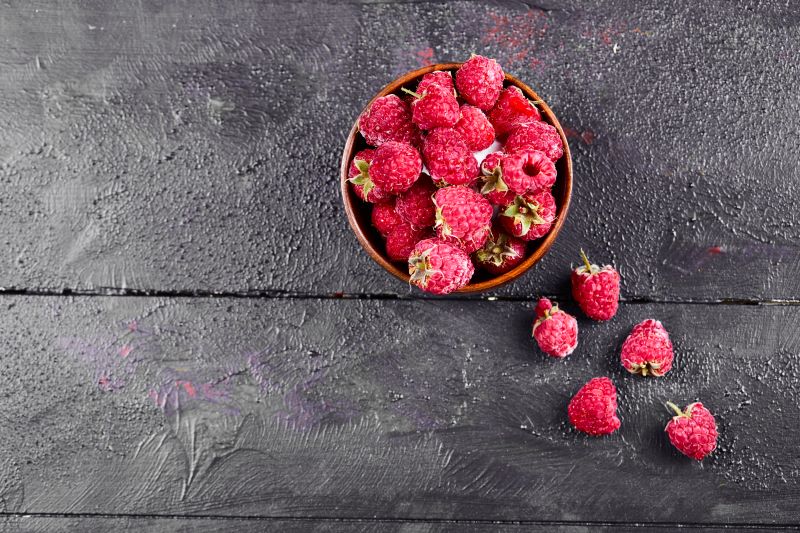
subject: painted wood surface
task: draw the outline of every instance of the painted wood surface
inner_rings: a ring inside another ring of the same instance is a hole
[[[612,323],[590,324],[582,320],[579,350],[565,360],[551,360],[536,351],[529,337],[531,304],[515,302],[201,299],[167,299],[116,297],[4,297],[1,398],[2,402],[3,511],[17,513],[90,513],[345,518],[662,522],[699,524],[792,523],[798,519],[798,428],[800,379],[793,369],[800,346],[800,309],[793,306],[738,306],[626,304]],[[661,319],[671,332],[677,354],[676,368],[661,380],[630,376],[618,365],[618,347],[632,325],[648,316]],[[622,429],[610,438],[594,439],[577,434],[566,421],[565,408],[570,397],[589,377],[608,374],[619,387]],[[666,440],[662,429],[671,416],[662,403],[669,400],[683,404],[700,399],[720,418],[720,449],[700,465],[678,454]],[[633,505],[645,496],[657,505]]]
[[[8,0],[0,2],[0,421],[0,531],[498,531],[785,530],[800,525],[800,377],[800,234],[798,169],[800,8],[789,2],[523,1],[289,1],[59,2]],[[575,167],[575,191],[567,225],[548,256],[521,280],[481,299],[427,299],[373,265],[347,226],[336,185],[339,157],[347,131],[370,96],[397,75],[431,62],[462,60],[474,51],[492,56],[545,97],[568,130]],[[624,277],[620,316],[605,325],[581,321],[580,349],[563,362],[537,354],[529,337],[532,301],[539,294],[557,295],[569,311],[567,273],[582,246],[598,262],[615,262]],[[644,380],[625,374],[615,359],[631,325],[650,316],[664,321],[677,347],[677,368],[662,380]],[[687,403],[700,398],[717,415],[722,435],[718,452],[699,465],[677,454],[664,438],[665,400]],[[607,374],[619,386],[622,431],[607,439],[587,439],[568,427],[565,404],[584,381]]]
[[[797,133],[800,126],[800,67],[795,57],[800,35],[800,11],[785,2],[552,2],[539,8],[524,2],[227,2],[224,6],[210,1],[57,3],[25,0],[0,4],[0,227],[4,227],[4,253],[0,255],[0,286],[22,290],[100,290],[105,288],[166,292],[347,293],[409,295],[409,289],[372,264],[346,225],[336,183],[338,162],[347,131],[368,98],[397,75],[432,61],[462,60],[474,51],[493,56],[546,98],[570,133],[575,165],[575,195],[566,228],[548,257],[521,281],[498,292],[503,295],[566,294],[562,275],[584,247],[599,261],[613,261],[621,268],[627,298],[653,300],[800,299],[800,237]]]

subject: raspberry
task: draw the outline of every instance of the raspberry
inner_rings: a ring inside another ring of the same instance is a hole
[[[533,122],[516,128],[507,139],[504,149],[507,153],[513,153],[528,149],[534,149],[545,153],[550,160],[556,161],[563,156],[563,146],[561,138],[556,129],[551,125],[544,122]]]
[[[557,172],[553,163],[544,152],[533,150],[523,150],[516,153],[509,154],[504,157],[501,164],[504,182],[510,190],[519,195],[551,188],[555,184]]]
[[[495,139],[494,128],[481,110],[475,107],[465,104],[460,107],[460,113],[461,117],[457,124],[454,126],[454,130],[460,133],[470,150],[475,151],[481,151],[491,146]]]
[[[388,193],[395,194],[408,190],[418,178],[422,169],[422,161],[419,152],[410,144],[393,141],[388,141],[378,147],[375,151],[373,159],[369,168],[369,173],[375,185]]]
[[[422,240],[430,237],[430,232],[423,230],[416,230],[407,224],[401,223],[393,228],[386,236],[386,250],[388,258],[393,261],[404,262],[408,261],[409,256],[417,243]]]
[[[439,85],[449,90],[450,92],[455,94],[455,90],[454,86],[453,77],[450,71],[433,71],[424,75],[418,84],[416,92],[422,95],[429,86],[433,84]]]
[[[620,288],[620,276],[613,266],[607,265],[601,268],[594,264],[590,263],[585,253],[581,250],[581,256],[584,264],[574,269],[571,274],[572,295],[582,310],[590,319],[601,321],[609,320],[617,313]]]
[[[536,319],[533,325],[533,336],[541,350],[549,356],[562,358],[572,353],[577,346],[577,322],[575,318],[552,304],[548,298],[541,298],[536,307]]]
[[[466,102],[486,111],[494,106],[502,89],[505,76],[503,70],[495,60],[474,54],[470,59],[463,64],[457,72],[455,81],[458,92]]]
[[[424,142],[422,151],[425,163],[435,184],[439,186],[448,185],[467,185],[473,183],[478,175],[478,165],[471,151],[463,140],[460,134],[451,128],[439,128],[429,133]]]
[[[674,357],[672,345],[668,333],[659,320],[647,319],[634,327],[629,335],[623,343],[620,356],[622,365],[630,372],[635,374],[661,376],[665,374],[671,369]]]
[[[432,227],[435,221],[435,207],[432,197],[437,189],[428,175],[423,173],[421,177],[417,181],[409,190],[399,195],[396,201],[396,211],[399,216],[413,227],[419,229]]]
[[[503,152],[495,152],[486,156],[480,165],[481,175],[481,193],[494,205],[506,206],[513,202],[516,195],[511,191],[509,191],[507,186],[503,180],[502,173],[501,162],[504,156]]]
[[[541,116],[539,111],[533,103],[527,99],[520,89],[514,86],[510,86],[502,91],[496,104],[488,114],[488,119],[494,126],[497,137],[504,140],[511,132],[519,126],[541,121]]]
[[[407,104],[395,95],[388,95],[376,99],[359,119],[359,130],[369,145],[378,146],[388,141],[397,141],[409,143],[413,143],[420,134],[411,119],[411,113]]]
[[[667,402],[667,406],[674,410],[677,414],[670,420],[665,429],[671,443],[683,454],[696,460],[701,460],[716,449],[718,434],[716,422],[714,416],[699,402],[692,403],[686,407],[685,411],[681,411],[679,407],[671,402]]]
[[[617,398],[616,389],[612,381],[605,376],[592,379],[581,388],[571,400],[568,406],[568,417],[572,425],[578,430],[593,436],[600,436],[613,433],[620,427],[621,423],[616,413],[617,407]]]
[[[440,189],[436,192],[433,199],[436,206],[436,219],[435,226],[438,236],[443,240],[457,245],[463,248],[466,253],[472,253],[485,243],[490,233],[493,210],[491,204],[477,192],[465,186],[454,186]]]
[[[356,195],[364,201],[372,203],[380,203],[388,201],[391,198],[390,194],[376,186],[370,177],[369,169],[375,153],[374,149],[365,149],[358,152],[351,163],[348,172],[349,180],[353,185]]]
[[[405,92],[415,97],[411,104],[412,112],[412,120],[420,129],[429,130],[439,127],[452,127],[459,121],[459,109],[458,102],[453,92],[447,88],[437,83],[429,83],[423,93],[416,93],[403,88]]]
[[[502,227],[511,234],[524,240],[529,241],[541,238],[549,232],[555,219],[556,207],[554,198],[549,191],[541,191],[532,195],[516,196],[511,204],[499,213],[499,220]]]
[[[502,274],[511,270],[519,264],[525,257],[526,245],[525,241],[509,235],[507,233],[494,230],[482,248],[476,251],[474,255],[476,266],[480,267],[491,274],[496,275]]]
[[[378,204],[373,207],[371,214],[371,220],[373,225],[381,235],[385,236],[396,226],[404,223],[403,219],[396,211],[395,201],[391,201],[387,203]]]
[[[425,291],[435,294],[447,294],[459,289],[468,284],[474,272],[474,267],[469,257],[462,249],[435,238],[419,241],[414,248],[408,260],[410,278],[410,282]]]

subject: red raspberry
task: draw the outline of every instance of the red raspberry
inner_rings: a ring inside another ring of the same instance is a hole
[[[469,149],[473,151],[481,151],[491,146],[495,139],[494,129],[482,111],[476,107],[465,104],[460,107],[461,118],[455,126],[454,130],[461,134]]]
[[[410,144],[393,141],[389,141],[376,148],[369,170],[369,174],[375,185],[387,193],[396,194],[408,190],[419,177],[422,170],[422,161],[419,152]]]
[[[417,243],[422,240],[430,237],[430,232],[423,230],[415,230],[409,224],[401,223],[393,228],[386,236],[386,250],[388,258],[393,261],[404,262],[408,261],[409,256]]]
[[[523,150],[516,153],[509,154],[504,157],[501,164],[504,182],[510,190],[520,195],[550,188],[555,184],[557,172],[553,163],[544,152],[533,150]]]
[[[630,372],[635,374],[661,376],[665,374],[671,369],[674,357],[672,344],[667,331],[659,320],[647,319],[634,327],[629,335],[623,343],[620,356],[622,365]]]
[[[414,248],[408,260],[410,278],[410,282],[427,292],[435,294],[447,294],[459,289],[468,284],[474,272],[474,267],[469,257],[462,249],[435,238],[419,241]]]
[[[376,187],[370,176],[369,169],[375,153],[374,149],[365,149],[358,152],[351,163],[348,172],[349,180],[353,185],[356,195],[364,201],[372,203],[382,203],[388,201],[392,196],[380,188]]]
[[[683,411],[675,404],[670,402],[666,404],[678,414],[670,420],[665,429],[670,441],[680,452],[689,457],[699,461],[716,449],[718,434],[716,422],[714,416],[699,402],[692,403]]]
[[[545,153],[549,159],[555,162],[563,156],[563,146],[561,138],[556,129],[551,125],[544,122],[535,122],[517,128],[510,134],[503,149],[508,153],[513,153],[528,149],[534,149]]]
[[[419,229],[432,227],[435,221],[435,207],[432,196],[438,190],[435,186],[428,175],[423,173],[416,183],[407,191],[398,196],[396,202],[396,210],[398,215],[409,224],[413,227]]]
[[[371,219],[373,226],[377,229],[379,233],[385,237],[394,227],[404,223],[403,219],[396,211],[395,201],[391,201],[387,203],[378,204],[373,207],[371,215]]]
[[[402,90],[415,97],[411,104],[412,112],[412,120],[420,129],[429,130],[440,127],[452,127],[459,121],[459,108],[457,99],[452,91],[437,83],[429,83],[423,93],[416,93],[405,89]]]
[[[480,179],[481,183],[481,193],[494,205],[506,206],[513,202],[516,196],[513,191],[509,191],[507,186],[503,180],[502,174],[501,161],[505,155],[501,152],[495,152],[486,156],[480,165],[481,175]]]
[[[454,83],[452,73],[449,71],[433,71],[424,75],[420,81],[417,87],[416,93],[420,94],[424,93],[429,86],[433,84],[439,85],[447,89],[452,93],[455,94]]]
[[[592,379],[581,388],[571,400],[568,406],[568,416],[571,424],[578,430],[593,436],[600,436],[613,433],[620,427],[621,423],[616,413],[617,409],[617,396],[616,389],[612,381],[605,376]]]
[[[359,119],[359,130],[369,145],[378,146],[388,141],[398,141],[412,144],[419,136],[418,128],[412,123],[410,110],[407,104],[395,95],[387,95],[376,99]]]
[[[425,139],[422,152],[426,165],[435,184],[439,186],[450,185],[465,185],[472,184],[478,176],[478,165],[471,151],[463,140],[460,134],[451,128],[439,128],[429,133]]]
[[[571,275],[572,294],[582,311],[591,319],[601,321],[609,320],[617,313],[620,288],[620,276],[613,266],[607,265],[601,268],[595,264],[591,264],[583,250],[580,250],[581,256],[584,264],[574,269]]]
[[[493,124],[496,134],[499,139],[504,139],[515,129],[519,126],[541,121],[541,116],[539,111],[533,103],[527,99],[520,89],[514,86],[510,86],[502,91],[495,106],[488,114],[489,121]]]
[[[555,219],[556,208],[555,201],[551,193],[545,190],[532,195],[516,196],[513,202],[499,213],[499,221],[502,227],[514,236],[529,241],[538,239],[546,235],[550,230]]]
[[[491,222],[493,211],[491,204],[477,192],[465,186],[453,186],[440,189],[435,193],[433,201],[436,206],[436,219],[435,226],[437,234],[442,240],[455,244],[463,248],[466,253],[472,253],[483,245],[488,238],[491,228]]]
[[[505,76],[503,70],[495,60],[474,54],[470,59],[463,64],[456,73],[456,88],[463,99],[468,103],[486,111],[494,106],[502,89]]]
[[[541,298],[535,307],[536,319],[533,325],[533,336],[541,350],[552,357],[562,358],[572,353],[577,346],[577,322],[575,318],[552,304],[548,298]]]
[[[509,235],[507,233],[495,230],[481,249],[477,250],[474,255],[476,266],[480,267],[491,274],[498,275],[508,272],[522,262],[525,257],[526,245],[525,241]]]

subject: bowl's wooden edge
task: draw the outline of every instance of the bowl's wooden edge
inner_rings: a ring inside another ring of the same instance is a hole
[[[566,165],[562,194],[559,199],[556,220],[550,231],[525,260],[509,272],[487,280],[469,284],[457,291],[459,293],[476,293],[498,288],[520,277],[544,256],[552,246],[565,222],[572,196],[573,172],[571,153],[566,136],[560,123],[551,109],[529,86],[510,74],[505,74],[506,81],[520,88],[529,99],[543,101],[537,106],[549,123],[556,128],[561,138],[564,149],[563,159]],[[359,131],[358,122],[359,113],[347,138],[343,152],[340,170],[340,186],[347,219],[359,242],[369,255],[388,272],[408,284],[409,274],[401,270],[393,263],[387,260],[382,253],[375,249],[358,223],[355,211],[355,202],[360,202],[348,184],[348,170]],[[377,93],[365,106],[365,111],[375,99],[396,92],[403,86],[427,73],[438,70],[457,70],[462,63],[445,63],[427,66],[408,73],[394,80]]]

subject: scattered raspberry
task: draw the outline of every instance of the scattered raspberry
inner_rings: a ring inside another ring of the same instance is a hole
[[[466,253],[472,253],[482,246],[488,238],[491,228],[491,222],[493,211],[491,204],[477,192],[465,186],[453,186],[440,189],[436,192],[433,199],[436,206],[436,217],[435,226],[437,234],[442,240],[462,247]]]
[[[503,70],[495,60],[474,54],[469,60],[462,64],[457,72],[455,81],[458,92],[466,102],[486,111],[494,106],[502,89],[505,76]]]
[[[413,143],[420,133],[412,122],[411,112],[407,104],[395,95],[387,95],[376,99],[359,119],[359,130],[369,145],[378,146],[388,141],[396,141],[408,143]]]
[[[504,140],[511,132],[519,126],[541,121],[541,116],[539,111],[533,103],[527,99],[520,89],[515,86],[510,86],[501,92],[497,102],[488,114],[489,121],[493,124],[497,137]]]
[[[613,266],[607,265],[601,268],[597,265],[590,263],[585,253],[581,250],[581,256],[584,264],[574,269],[571,275],[572,294],[582,311],[591,319],[601,321],[609,320],[617,313],[620,288],[620,276]]]
[[[375,205],[372,210],[371,215],[371,220],[373,225],[381,235],[385,236],[395,227],[405,222],[396,211],[395,201],[389,202]]]
[[[545,153],[527,148],[518,152],[509,154],[504,157],[501,163],[504,181],[508,189],[520,195],[551,188],[555,184],[557,173],[555,166]]]
[[[409,224],[401,223],[392,229],[386,236],[386,250],[388,258],[393,261],[404,262],[408,261],[409,256],[417,243],[426,238],[430,237],[430,232],[422,230],[415,230]]]
[[[510,134],[503,149],[508,153],[512,153],[528,149],[534,149],[545,153],[550,160],[556,161],[562,157],[563,153],[563,146],[561,138],[556,129],[551,125],[544,122],[534,122],[517,128]]]
[[[529,241],[543,237],[549,232],[555,219],[556,209],[555,201],[551,193],[545,190],[532,195],[516,196],[513,202],[499,213],[499,222],[504,229],[514,236]]]
[[[668,333],[659,320],[647,319],[634,327],[622,345],[621,356],[621,363],[628,371],[635,374],[661,376],[667,373],[671,369],[674,357],[672,345]]]
[[[592,379],[581,388],[571,400],[568,406],[568,416],[571,424],[578,430],[593,436],[600,436],[613,433],[620,427],[621,423],[616,413],[617,407],[617,396],[616,389],[612,381],[605,376]]]
[[[665,429],[671,443],[683,454],[696,460],[701,460],[716,449],[718,434],[715,418],[700,402],[691,403],[683,412],[676,404],[670,402],[666,404],[677,413],[670,421]]]
[[[562,358],[572,353],[577,346],[577,322],[575,318],[552,304],[548,298],[541,298],[536,307],[536,319],[533,325],[533,336],[541,350],[552,357]]]
[[[429,133],[424,142],[422,151],[426,165],[435,184],[439,186],[448,185],[465,185],[472,184],[478,177],[478,165],[471,151],[463,140],[460,134],[451,128],[438,128]]]
[[[410,282],[425,291],[435,294],[447,294],[459,289],[468,284],[474,272],[474,267],[468,255],[462,249],[435,238],[419,241],[414,248],[408,260],[410,278]]]
[[[524,260],[525,256],[526,246],[525,242],[502,231],[494,230],[482,248],[476,251],[474,255],[476,266],[480,267],[491,274],[496,275],[502,274],[511,270]]]
[[[480,151],[485,149],[492,145],[495,139],[495,135],[493,127],[484,114],[479,108],[465,104],[460,107],[460,114],[461,118],[455,126],[454,130],[461,134],[469,149],[473,151]]]
[[[439,85],[450,91],[451,93],[455,93],[454,83],[452,73],[449,71],[433,71],[424,75],[420,81],[417,87],[416,93],[420,94],[424,93],[429,86],[433,84]]]
[[[432,227],[435,221],[435,207],[432,196],[437,190],[429,175],[423,173],[414,185],[407,191],[398,196],[396,202],[396,210],[398,215],[409,224],[413,227],[419,229]]]
[[[480,178],[481,184],[481,193],[494,205],[506,206],[513,202],[516,195],[511,191],[509,191],[507,186],[503,180],[502,173],[501,162],[504,156],[503,152],[495,152],[486,156],[480,166],[481,174]]]
[[[369,170],[374,185],[391,194],[396,194],[408,190],[418,178],[422,169],[422,161],[419,152],[410,144],[393,141],[389,141],[376,148]]]
[[[452,127],[459,121],[459,107],[458,102],[453,92],[445,87],[436,83],[429,83],[423,93],[416,93],[404,88],[403,91],[415,97],[411,104],[413,123],[423,130],[429,130],[440,127]]]
[[[390,194],[375,186],[370,176],[369,169],[375,153],[374,149],[365,149],[358,152],[354,157],[349,167],[348,175],[350,181],[353,185],[356,195],[364,201],[372,203],[380,203],[388,201],[391,197]]]

